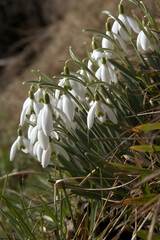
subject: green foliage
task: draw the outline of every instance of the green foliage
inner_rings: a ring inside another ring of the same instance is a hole
[[[159,82],[160,78],[159,71],[160,57],[156,37],[153,38],[153,28],[156,32],[156,24],[151,14],[142,2],[131,0],[140,7],[152,28],[148,31],[139,20],[139,25],[148,41],[150,48],[143,52],[139,51],[134,38],[121,19],[107,11],[103,11],[112,19],[116,20],[128,38],[127,44],[132,48],[131,52],[125,52],[122,46],[115,37],[111,37],[104,33],[90,29],[85,30],[95,34],[93,41],[98,38],[108,40],[114,49],[102,48],[93,49],[91,54],[85,45],[88,64],[84,64],[86,60],[78,60],[70,47],[71,60],[66,61],[65,67],[66,71],[56,77],[61,79],[59,85],[40,71],[33,72],[37,77],[38,81],[27,81],[40,89],[45,89],[44,99],[48,91],[48,100],[45,104],[45,114],[41,114],[43,121],[37,119],[33,121],[30,117],[34,112],[36,116],[36,111],[33,107],[36,101],[32,102],[32,109],[26,113],[27,121],[21,125],[22,132],[26,132],[26,125],[35,128],[38,124],[38,132],[42,129],[49,140],[47,146],[39,148],[42,153],[40,157],[35,150],[35,142],[27,149],[31,155],[38,158],[44,168],[48,166],[41,177],[42,170],[38,168],[32,157],[31,160],[34,172],[28,171],[27,178],[24,189],[20,187],[11,194],[8,190],[8,178],[2,177],[4,183],[1,193],[1,227],[4,233],[4,237],[22,239],[29,237],[33,239],[51,239],[104,239],[120,239],[121,234],[125,240],[128,233],[132,240],[134,235],[149,240],[158,238],[157,233],[160,229],[159,214],[160,210],[159,195],[159,173],[158,169],[160,165],[159,156],[160,147],[159,138],[159,93],[160,89]],[[112,81],[104,80],[107,72],[99,79],[98,70],[105,63],[112,74]],[[55,111],[49,112],[51,108],[50,101],[59,101],[66,97],[70,105],[66,112],[67,105],[62,109],[53,103]],[[98,60],[93,58],[93,53],[98,53],[106,60],[99,66]],[[81,87],[86,94],[84,98],[75,93]],[[19,136],[15,142],[18,147],[18,141],[25,146],[25,141]],[[95,114],[89,120],[90,110],[95,105]],[[51,132],[47,133],[50,125],[56,135],[52,136]],[[77,72],[72,72],[72,63],[77,66]],[[73,120],[70,110],[70,107],[75,109]],[[43,97],[39,103],[43,107]],[[46,115],[50,117],[46,125]],[[71,231],[74,236],[68,238]],[[107,57],[107,53],[114,54]],[[47,165],[42,163],[47,160]],[[34,174],[31,179],[29,174]],[[49,153],[49,159],[45,156]],[[32,200],[31,195],[35,195]],[[9,178],[14,176],[10,174]],[[69,232],[69,223],[71,227]],[[151,230],[147,230],[151,226]]]

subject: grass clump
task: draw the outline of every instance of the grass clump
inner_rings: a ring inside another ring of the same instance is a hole
[[[65,64],[63,72],[54,78],[60,79],[58,84],[40,71],[32,71],[37,77],[37,81],[29,81],[31,85],[28,97],[24,103],[20,117],[20,124],[18,130],[18,136],[11,148],[10,161],[14,160],[18,149],[32,156],[30,170],[22,173],[33,177],[27,177],[24,190],[20,192],[16,190],[11,194],[8,190],[7,184],[10,176],[6,176],[1,194],[1,226],[5,237],[20,239],[50,239],[54,238],[61,239],[159,239],[160,224],[159,219],[160,196],[159,187],[160,164],[159,153],[160,149],[159,140],[160,119],[159,114],[159,89],[160,69],[159,36],[158,27],[156,22],[144,3],[134,0],[129,1],[138,5],[145,16],[142,20],[135,16],[131,17],[126,15],[121,1],[119,7],[119,13],[118,17],[107,11],[103,12],[108,15],[105,34],[93,29],[84,30],[94,34],[92,41],[93,52],[89,52],[85,44],[86,58],[81,61],[76,57],[71,48],[69,49],[71,57]],[[40,164],[44,168],[42,176],[37,169]],[[41,163],[35,163],[34,157]],[[11,227],[14,221],[15,227]],[[77,68],[76,72],[71,70]],[[29,197],[36,193],[34,197]],[[7,220],[7,224],[3,223]]]

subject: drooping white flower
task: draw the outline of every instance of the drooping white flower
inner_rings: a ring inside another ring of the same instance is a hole
[[[118,40],[119,43],[121,48],[126,52],[127,50],[126,45],[122,38],[117,34],[115,34],[115,33],[111,31],[111,27],[109,22],[107,22],[106,25],[106,35],[111,39],[106,38],[102,38],[102,48],[111,49],[109,50],[114,50],[115,46],[114,41]],[[107,51],[105,51],[105,56],[110,57],[111,57],[112,53],[113,52]]]
[[[38,130],[38,127],[36,124],[35,128],[34,126],[30,134],[30,142],[32,146],[36,141],[37,139]]]
[[[37,117],[41,109],[41,106],[39,102],[38,103],[34,97],[33,90],[31,87],[31,90],[29,92],[29,96],[25,101],[23,105],[20,117],[20,125],[23,126],[25,122],[26,118],[26,116],[34,114],[35,114]]]
[[[15,157],[17,150],[21,150],[26,148],[24,143],[21,129],[19,127],[18,132],[18,136],[17,138],[12,145],[10,151],[10,161],[13,161]]]
[[[44,88],[43,90],[40,86],[38,89],[34,94],[34,96],[37,102],[43,103],[43,101],[45,93]]]
[[[92,47],[93,51],[90,56],[91,59],[89,60],[87,66],[90,71],[94,72],[94,65],[96,65],[100,66],[101,64],[101,59],[103,55],[103,52],[97,50],[97,48],[98,48],[96,43],[94,39],[92,41]],[[90,76],[90,74],[87,72],[88,77],[90,78],[90,77],[92,78],[92,76]]]
[[[52,113],[50,107],[50,103],[49,96],[46,92],[45,97],[45,102],[43,107],[40,112],[38,116],[37,123],[39,131],[41,128],[43,132],[46,136],[49,136],[50,135],[52,130],[53,130],[53,124]]]
[[[73,121],[75,113],[75,108],[76,106],[72,99],[68,96],[66,95],[68,94],[63,94],[61,97],[59,104],[56,106],[58,107],[62,110],[70,121]]]
[[[149,39],[143,30],[142,29],[138,35],[137,40],[136,44],[137,42],[137,47],[138,51],[142,52],[146,52],[153,51],[155,50],[153,45],[151,43]],[[151,38],[155,38],[155,40],[158,40],[158,36],[157,33],[151,30],[150,29],[150,33],[146,27],[144,27],[144,30],[149,34]]]
[[[39,143],[41,147],[45,150],[48,148],[49,142],[49,136],[45,135],[42,129],[40,130],[38,130],[37,138]]]
[[[130,36],[131,34],[131,30],[132,30],[137,33],[141,32],[140,31],[140,29],[137,23],[134,19],[134,18],[131,17],[124,14],[124,11],[123,6],[121,3],[119,6],[119,14],[118,19],[123,23],[129,34]],[[129,37],[127,33],[118,21],[116,21],[113,23],[112,30],[115,34],[120,34],[121,38],[125,41],[128,41],[129,39]]]
[[[104,122],[106,119],[106,114],[107,114],[109,119],[114,123],[117,123],[117,119],[114,113],[108,106],[103,103],[102,104],[99,100],[95,100],[92,105],[88,113],[87,118],[87,125],[88,129],[91,129],[93,125],[95,117],[97,117],[98,118],[100,122]]]
[[[50,142],[47,149],[42,151],[41,158],[41,163],[43,168],[46,168],[48,165],[50,161],[50,159],[53,153],[55,154],[56,152],[56,154],[59,153],[63,155],[68,161],[69,159],[69,157],[67,153],[64,148],[59,145],[54,143],[51,140]]]
[[[50,144],[49,144],[47,149],[45,150],[43,150],[41,160],[42,167],[45,168],[47,167],[50,161],[51,155],[51,148]]]
[[[116,82],[118,82],[117,75],[115,71],[115,69],[113,65],[110,63],[105,61],[107,60],[103,57],[102,59],[102,63],[101,65],[96,72],[95,75],[99,80],[105,82],[109,84],[112,82],[118,83]]]

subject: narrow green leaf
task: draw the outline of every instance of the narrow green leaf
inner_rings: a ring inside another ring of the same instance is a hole
[[[160,129],[160,123],[151,123],[147,124],[144,124],[136,127],[137,130],[146,131],[150,131]]]
[[[139,2],[136,0],[128,0],[131,2],[137,5],[139,5]]]
[[[7,206],[16,218],[17,220],[21,225],[21,226],[29,236],[36,240],[35,236],[33,234],[29,228],[24,221],[21,215],[20,214],[13,206],[5,197],[0,194],[0,196],[6,204]]]
[[[141,231],[137,232],[137,236],[139,237],[143,240],[147,240],[148,238],[149,231],[147,230],[139,230]],[[159,233],[157,234],[153,234],[152,239],[153,240],[159,240],[160,238],[160,234]]]
[[[51,218],[56,225],[59,230],[61,231],[62,235],[64,235],[63,230],[59,223],[57,219],[53,214],[52,212],[45,203],[39,195],[39,198],[44,208],[47,213]]]
[[[154,170],[142,168],[135,167],[127,165],[118,164],[114,163],[109,163],[112,165],[126,172],[130,172],[138,174],[143,174],[144,173],[149,174],[153,172],[154,172]]]
[[[135,206],[140,205],[144,205],[148,203],[157,196],[155,195],[157,194],[148,194],[148,195],[132,198],[128,198],[122,201],[121,200],[121,204],[126,205],[137,205]],[[155,201],[158,200],[158,194],[157,197],[155,200]]]
[[[160,151],[160,146],[156,146],[155,144],[155,146],[145,145],[137,145],[135,146],[131,146],[130,149],[141,152],[155,152]]]

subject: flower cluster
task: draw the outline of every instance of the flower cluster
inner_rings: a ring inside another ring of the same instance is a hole
[[[70,72],[66,62],[63,73],[58,84],[51,84],[47,86],[47,82],[39,81],[37,90],[32,86],[29,92],[29,96],[24,103],[20,117],[20,124],[18,132],[18,137],[11,147],[10,156],[11,161],[15,158],[16,150],[20,150],[29,154],[38,159],[44,169],[50,162],[51,157],[59,153],[63,155],[68,161],[70,158],[63,146],[63,140],[68,138],[67,133],[76,129],[80,128],[80,124],[76,120],[80,113],[84,114],[86,121],[85,131],[94,131],[94,126],[108,122],[116,125],[118,121],[117,113],[113,104],[118,104],[120,109],[124,106],[115,100],[108,97],[107,93],[112,90],[112,86],[118,86],[118,80],[120,76],[119,71],[111,60],[118,56],[123,57],[127,52],[129,40],[133,39],[132,30],[138,35],[135,46],[139,52],[144,53],[155,49],[155,42],[159,41],[158,34],[147,26],[139,25],[133,18],[124,14],[123,4],[119,4],[119,15],[115,20],[112,27],[108,20],[106,24],[106,34],[102,34],[102,39],[101,46],[98,47],[94,37],[92,43],[93,52],[88,53],[87,65],[83,62],[79,65],[82,67],[75,72]],[[76,63],[80,63],[71,51],[71,56]],[[27,134],[23,134],[23,130],[28,123],[28,129]],[[49,86],[49,90],[44,88]]]

